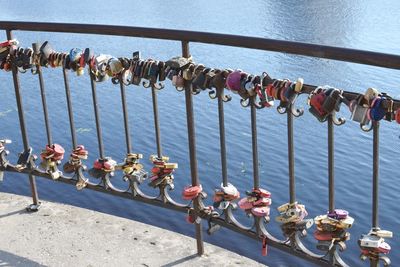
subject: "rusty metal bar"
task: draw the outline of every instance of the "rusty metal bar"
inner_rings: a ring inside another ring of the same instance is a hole
[[[127,153],[131,153],[131,149],[132,149],[130,132],[129,123],[129,118],[126,100],[125,87],[125,86],[122,81],[122,79],[120,76],[120,84],[121,98],[123,114],[124,121],[124,125],[126,142]]]
[[[17,68],[13,63],[12,66],[12,73],[15,92],[19,120],[24,149],[24,151],[28,151],[29,145],[28,134],[26,128],[24,112],[22,102],[22,96],[20,92],[20,85]],[[37,189],[35,178],[36,177],[29,173],[29,178],[32,196],[33,201],[33,205],[40,205]],[[12,30],[6,30],[6,34],[8,39],[9,40],[13,39]]]
[[[96,87],[95,77],[94,77],[93,73],[90,72],[90,77],[92,92],[93,103],[95,116],[95,120],[97,133],[98,143],[99,152],[99,156],[102,160],[104,157],[104,148],[103,144],[101,127],[100,122],[100,118],[97,100]]]
[[[0,29],[9,30],[21,30],[30,31],[53,32],[78,33],[137,37],[170,40],[174,40],[187,42],[196,42],[223,45],[286,53],[313,57],[330,59],[349,62],[395,69],[400,69],[400,56],[396,55],[329,46],[289,41],[224,34],[166,29],[120,26],[64,23],[21,22],[0,21]]]
[[[252,148],[253,178],[253,185],[254,189],[259,189],[260,185],[259,178],[259,164],[258,153],[257,134],[257,130],[256,113],[255,100],[255,96],[251,96],[249,100],[250,102],[251,116],[251,120],[252,140]]]
[[[329,182],[328,180],[329,186],[329,212],[333,212],[335,208],[335,201],[334,180],[334,131],[332,115],[329,115],[328,118],[328,166]]]
[[[161,143],[160,126],[159,120],[158,103],[157,94],[155,86],[152,84],[151,88],[152,92],[153,111],[154,117],[155,133],[157,148],[157,154],[160,159],[162,156],[162,147]]]
[[[69,120],[71,134],[72,144],[73,148],[76,148],[77,144],[77,141],[76,132],[73,114],[71,96],[67,70],[66,70],[64,66],[63,67],[63,76],[65,88],[67,104]]]
[[[294,150],[293,129],[293,115],[292,113],[289,109],[287,112],[287,125],[288,145],[288,158],[289,178],[289,189],[290,203],[294,203],[296,201],[295,184],[295,180],[294,167],[295,169],[294,162]]]
[[[40,64],[35,65],[37,69],[37,73],[39,77],[39,83],[41,95],[43,111],[45,124],[47,139],[48,144],[49,146],[53,144],[52,140],[52,136],[50,126],[46,97],[46,93],[44,83],[44,81]],[[38,52],[39,48],[37,43],[33,43],[32,46],[34,53]]]
[[[222,88],[217,88],[218,104],[219,129],[220,139],[220,146],[221,164],[222,176],[223,186],[227,186],[228,182],[228,172],[227,167],[226,150],[225,133],[224,112],[224,103],[223,99],[224,93],[224,89]]]
[[[192,83],[186,79],[184,83],[185,91],[186,112],[187,118],[188,139],[189,145],[190,162],[191,176],[191,181],[193,186],[199,185],[198,171],[197,166],[197,160],[196,145],[195,130],[193,109],[192,88]],[[204,254],[204,246],[202,234],[202,227],[201,223],[195,223],[196,238],[197,244],[197,253],[199,256]],[[186,58],[190,57],[189,43],[184,41],[182,43],[182,56]],[[197,197],[193,202],[195,211],[200,211],[200,205],[199,200]]]
[[[374,228],[379,227],[379,222],[378,218],[379,206],[378,208],[379,202],[379,127],[380,125],[379,121],[373,121],[373,176],[373,187],[372,198],[373,202],[372,209],[372,227]]]

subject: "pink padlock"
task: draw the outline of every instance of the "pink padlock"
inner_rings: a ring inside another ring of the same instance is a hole
[[[96,169],[101,170],[103,168],[103,164],[100,162],[98,161],[100,160],[96,160],[94,163],[93,168]]]
[[[175,86],[179,88],[180,88],[184,87],[184,80],[185,82],[184,78],[180,75],[178,75],[175,82]]]
[[[239,70],[235,70],[237,71],[234,71],[229,74],[228,75],[226,79],[226,85],[228,88],[229,89],[235,92],[240,90],[241,86],[241,78],[242,72]]]
[[[253,191],[258,193],[261,197],[270,198],[271,198],[271,193],[268,191],[264,189],[259,188],[257,189],[253,189]]]
[[[270,208],[269,206],[266,206],[262,207],[253,207],[251,210],[251,212],[254,216],[261,217],[269,216],[270,212]]]
[[[252,208],[253,207],[253,203],[248,201],[247,196],[246,198],[242,198],[238,203],[239,207],[244,210],[247,210]]]
[[[270,206],[272,201],[271,200],[270,198],[263,197],[259,199],[252,204],[255,206]]]

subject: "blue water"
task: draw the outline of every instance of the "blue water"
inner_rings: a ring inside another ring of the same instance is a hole
[[[220,1],[210,4],[199,1],[112,1],[39,1],[20,3],[13,1],[1,0],[0,20],[42,21],[109,24],[197,30],[290,40],[400,54],[400,2],[395,0],[381,1],[271,1]],[[251,73],[266,71],[273,77],[296,79],[303,76],[306,83],[320,85],[328,84],[348,90],[362,92],[369,87],[377,88],[399,98],[400,75],[398,71],[341,62],[253,50],[201,44],[191,44],[191,52],[195,61],[214,67],[240,68]],[[343,257],[352,266],[368,266],[358,259],[359,250],[356,241],[361,234],[369,231],[371,222],[372,133],[363,133],[356,123],[349,121],[343,126],[335,128],[336,194],[336,206],[348,210],[357,222],[350,231],[352,236]],[[311,217],[324,213],[328,205],[327,186],[327,154],[326,127],[307,112],[304,116],[295,120],[296,179],[297,199],[306,205]],[[40,198],[84,207],[152,224],[189,235],[194,235],[193,226],[185,223],[184,215],[86,190],[78,193],[74,188],[37,178]],[[261,184],[273,193],[273,218],[277,206],[288,201],[286,117],[272,109],[258,111],[258,120]],[[180,42],[74,34],[15,32],[22,45],[29,46],[32,42],[49,40],[56,50],[67,51],[73,47],[92,47],[98,52],[121,56],[130,56],[133,51],[140,50],[144,58],[154,58],[165,60],[180,54]],[[399,165],[397,161],[400,157],[399,124],[383,122],[381,129],[380,213],[379,218],[381,227],[393,231],[396,237],[389,241],[392,247],[391,259],[394,267],[400,264],[399,243],[400,221],[397,217],[400,211],[398,203]],[[171,160],[179,163],[174,196],[179,200],[181,189],[190,182],[184,96],[168,84],[159,94],[162,139],[164,154],[171,156]],[[209,193],[221,180],[219,150],[217,104],[204,93],[194,97],[199,174],[200,179]],[[250,111],[239,106],[238,97],[225,106],[229,178],[243,192],[252,187]],[[106,154],[121,161],[125,153],[124,137],[119,88],[108,82],[98,85],[98,91]],[[134,149],[147,157],[156,152],[150,90],[131,86],[127,91]],[[85,144],[91,152],[88,162],[92,162],[97,156],[96,135],[89,80],[89,76],[75,77],[72,73],[70,81],[79,143]],[[274,249],[270,249],[269,257],[261,257],[260,244],[226,230],[222,230],[206,240],[272,266],[311,266],[306,262]],[[61,69],[44,71],[54,141],[68,149],[71,145]],[[30,143],[38,153],[46,142],[37,77],[27,73],[20,78]],[[1,136],[12,138],[14,142],[9,147],[12,161],[22,149],[11,74],[0,72],[0,98]],[[0,187],[0,191],[29,195],[29,186],[26,175],[8,174]],[[268,227],[276,235],[281,234],[278,225],[272,222]],[[312,237],[306,237],[306,245],[314,247]],[[306,97],[299,99],[299,106],[306,107]],[[349,118],[349,112],[343,107],[340,115]],[[0,39],[5,39],[5,32],[0,32]],[[146,167],[150,168],[150,162],[144,161]]]

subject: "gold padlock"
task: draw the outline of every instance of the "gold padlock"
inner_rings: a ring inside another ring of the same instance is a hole
[[[304,82],[303,78],[298,78],[295,85],[295,91],[296,93],[300,93],[302,89]]]
[[[79,180],[76,184],[76,186],[77,190],[81,190],[87,186],[87,183],[88,179],[84,180],[83,179],[79,179]]]
[[[193,74],[192,70],[189,69],[191,68],[186,68],[188,69],[183,70],[183,74],[182,75],[185,80],[191,80],[193,78]]]
[[[80,67],[79,67],[76,72],[77,76],[82,76],[84,73],[84,68]]]
[[[164,163],[164,168],[169,169],[174,169],[178,168],[178,164],[176,163]]]

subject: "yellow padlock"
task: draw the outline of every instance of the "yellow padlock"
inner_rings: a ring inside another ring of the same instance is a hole
[[[296,93],[300,93],[303,87],[304,82],[303,78],[298,78],[295,85],[295,91]]]
[[[164,166],[163,167],[167,169],[176,169],[178,168],[178,164],[176,163],[164,163]]]
[[[84,68],[80,67],[79,67],[76,72],[77,76],[82,76],[84,73]]]

